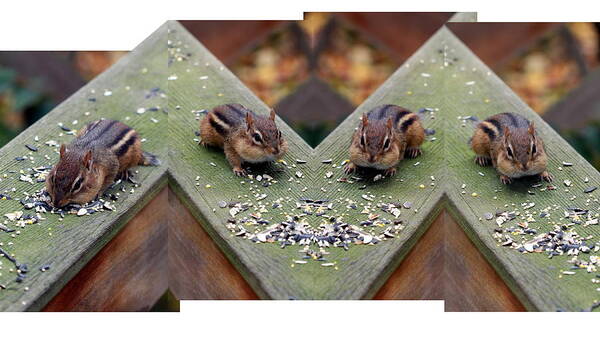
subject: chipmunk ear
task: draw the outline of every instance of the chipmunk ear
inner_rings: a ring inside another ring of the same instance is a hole
[[[252,129],[254,121],[252,116],[250,112],[247,112],[246,115],[246,122],[248,130]]]
[[[92,151],[90,150],[88,150],[84,155],[82,158],[82,163],[86,168],[86,169],[90,170],[92,166],[93,159],[92,158]]]
[[[531,136],[535,136],[535,127],[534,122],[531,122],[529,125],[528,132]]]
[[[60,158],[63,158],[65,153],[66,153],[66,148],[65,144],[61,144],[59,152],[60,154]]]
[[[510,135],[510,131],[508,127],[507,126],[503,126],[503,135],[505,140],[507,140],[508,139]]]
[[[363,113],[361,120],[362,120],[362,127],[365,128],[368,126],[368,118],[366,114],[367,113]]]
[[[276,114],[274,109],[272,108],[271,107],[270,114],[270,119],[273,121],[275,121],[275,118]]]
[[[393,121],[392,117],[389,117],[386,123],[386,127],[390,130],[392,130],[393,126]]]

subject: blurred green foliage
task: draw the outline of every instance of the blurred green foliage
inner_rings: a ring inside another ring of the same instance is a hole
[[[42,81],[38,79],[21,80],[15,70],[0,67],[0,147],[8,142],[22,130],[26,128],[48,112],[56,105],[48,96],[44,94]]]
[[[590,162],[596,169],[600,170],[600,121],[594,121],[584,128],[576,130],[572,130],[561,132],[561,134],[577,151],[580,154]]]

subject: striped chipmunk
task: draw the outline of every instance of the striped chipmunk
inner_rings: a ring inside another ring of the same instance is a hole
[[[359,167],[366,167],[384,170],[387,177],[396,174],[396,166],[404,157],[415,158],[422,153],[420,147],[425,138],[425,132],[418,115],[400,106],[388,104],[379,106],[364,114],[358,128],[354,132],[350,148],[350,161],[344,169],[347,174],[354,172]]]
[[[120,122],[112,120],[99,120],[90,123],[80,130],[74,140],[69,145],[61,144],[60,149],[60,158],[58,162],[51,170],[46,179],[46,189],[50,197],[50,203],[53,207],[60,208],[72,203],[83,204],[90,202],[102,193],[117,179],[126,180],[129,176],[129,169],[137,165],[156,166],[161,163],[155,156],[147,152],[142,151],[140,138],[135,130]]]
[[[511,183],[512,179],[526,176],[539,175],[541,179],[551,183],[553,176],[546,170],[547,164],[547,157],[542,139],[536,133],[534,124],[519,114],[507,112],[491,116],[477,125],[473,136],[470,141],[470,146],[476,154],[475,160],[477,164],[483,166],[491,164],[499,172],[501,182],[505,184]]]
[[[246,162],[253,163],[270,162],[281,158],[287,150],[287,143],[275,123],[275,113],[272,109],[269,116],[258,115],[239,104],[225,104],[214,108],[200,121],[201,146],[215,146],[223,149],[227,159],[236,175],[245,177],[248,173],[242,167],[242,163]]]

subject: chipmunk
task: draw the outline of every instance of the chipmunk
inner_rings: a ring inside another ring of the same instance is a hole
[[[46,179],[46,189],[50,197],[50,203],[53,207],[60,208],[70,203],[83,204],[91,201],[106,190],[117,178],[125,180],[129,177],[128,169],[137,165],[159,165],[160,161],[153,155],[141,150],[141,142],[136,131],[121,122],[110,120],[100,120],[90,123],[80,130],[74,140],[69,145],[61,144],[60,149],[60,158],[58,162],[51,170]]]
[[[420,147],[425,138],[425,133],[418,115],[400,106],[388,104],[377,107],[362,116],[362,121],[353,136],[350,148],[350,161],[344,169],[347,174],[354,172],[357,167],[369,167],[384,170],[387,177],[396,174],[396,164],[405,157],[412,158],[419,156],[422,152]]]
[[[258,115],[239,104],[226,104],[213,108],[200,123],[201,146],[215,146],[223,148],[227,159],[232,167],[235,174],[239,176],[246,176],[247,172],[242,167],[243,162],[257,163],[273,161],[282,157],[287,150],[287,143],[275,123],[275,113],[272,109],[269,117]]]
[[[536,135],[534,123],[515,113],[502,113],[494,115],[478,124],[470,143],[473,150],[476,154],[475,162],[482,166],[492,164],[500,174],[500,180],[505,184],[511,183],[512,179],[525,176],[538,175],[544,180],[551,183],[553,176],[546,171],[547,163],[547,157],[542,139]]]

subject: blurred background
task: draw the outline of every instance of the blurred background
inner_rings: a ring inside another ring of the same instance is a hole
[[[186,21],[180,22],[265,102],[273,107],[310,145],[315,146],[379,86],[436,31],[455,13],[306,13],[304,21]],[[521,97],[596,167],[600,168],[600,23],[477,23],[476,29],[470,23],[451,23],[448,27],[509,85]],[[127,53],[112,52],[0,52],[0,146],[6,143]],[[171,293],[167,292],[155,306],[156,311],[177,310],[179,305]]]

